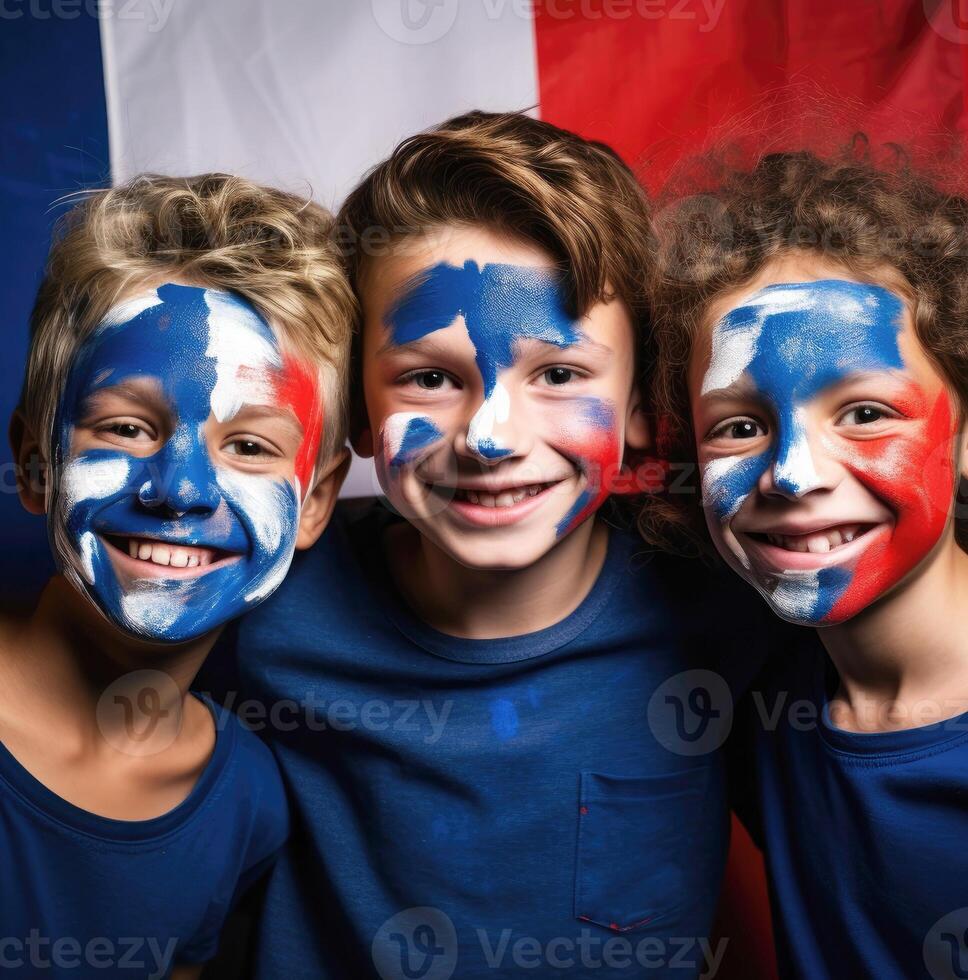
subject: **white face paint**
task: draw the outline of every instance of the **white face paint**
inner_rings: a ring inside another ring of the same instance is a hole
[[[811,280],[770,284],[733,304],[713,327],[708,367],[693,399],[693,418],[703,476],[703,497],[710,534],[723,557],[764,595],[779,615],[796,622],[820,625],[847,621],[889,591],[931,554],[945,532],[955,491],[950,442],[957,425],[941,376],[918,344],[912,316],[899,296],[881,286],[841,279]]]
[[[469,423],[466,438],[468,449],[484,460],[494,459],[495,454],[502,455],[512,449],[498,445],[493,438],[496,426],[505,423],[510,416],[511,402],[509,394],[501,383],[497,382],[492,393],[482,404]]]
[[[276,397],[272,375],[282,367],[282,360],[274,339],[264,334],[264,323],[255,311],[243,307],[229,294],[205,290],[205,301],[208,308],[209,338],[205,356],[214,360],[216,367],[216,382],[210,397],[211,412],[220,423],[235,417],[243,405],[273,405]]]
[[[59,409],[52,459],[64,461],[52,482],[55,489],[49,510],[51,542],[65,576],[117,626],[144,639],[178,642],[204,634],[269,595],[282,580],[291,561],[299,525],[303,479],[311,480],[322,427],[315,376],[282,352],[269,325],[241,298],[211,290],[168,284],[114,308],[75,358]]]

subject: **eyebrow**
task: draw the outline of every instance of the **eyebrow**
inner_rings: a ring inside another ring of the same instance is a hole
[[[391,335],[378,349],[376,354],[381,355],[391,351],[419,353],[429,355],[444,355],[453,353],[447,344],[434,338],[434,334],[426,334],[421,337],[403,344],[397,344]]]
[[[376,351],[378,356],[391,351],[414,353],[429,355],[446,355],[454,353],[446,344],[434,339],[432,334],[427,334],[420,338],[403,344],[396,344],[391,337]],[[609,356],[615,352],[606,345],[592,340],[582,333],[580,340],[564,348],[559,345],[536,337],[521,336],[516,343],[522,347],[536,346],[561,350],[582,350],[594,355]]]
[[[744,377],[725,388],[715,389],[701,396],[704,401],[713,402],[757,398],[763,391]],[[907,371],[900,371],[894,368],[887,368],[878,370],[866,370],[848,371],[813,394],[817,394],[839,385],[859,383],[866,381],[883,381],[887,379],[892,380],[899,375],[908,375]]]
[[[302,424],[291,409],[265,405],[260,405],[245,403],[239,411],[230,419],[225,421],[230,422],[262,419],[277,420],[287,425],[301,437],[304,432]]]
[[[98,401],[108,397],[116,397],[133,401],[158,410],[171,411],[172,407],[161,391],[161,385],[157,381],[145,379],[132,379],[96,389],[85,396],[82,403],[82,411],[86,414],[94,411]]]
[[[760,389],[744,377],[723,388],[714,389],[701,395],[703,401],[727,401],[752,398],[761,393]]]

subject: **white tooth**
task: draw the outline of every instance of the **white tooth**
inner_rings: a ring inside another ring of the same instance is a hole
[[[138,558],[145,560],[150,560],[152,553],[152,545],[145,542],[141,542],[138,547]]]
[[[483,493],[479,493],[479,503],[483,506],[493,508],[496,506],[496,498],[493,494],[481,492]]]
[[[129,539],[128,547],[130,557],[134,558],[138,558],[138,542],[134,539]]]
[[[829,541],[825,535],[812,535],[807,540],[807,548],[810,553],[827,553],[832,549]]]
[[[496,506],[500,508],[504,508],[512,506],[514,502],[513,493],[505,491],[497,495],[496,502]]]
[[[839,546],[845,542],[840,531],[835,529],[828,533],[828,538],[831,549]]]
[[[478,493],[474,491],[467,491],[466,495],[468,500],[472,503],[477,504],[480,502]]]
[[[151,561],[157,564],[167,566],[170,564],[170,557],[171,553],[169,548],[164,545],[153,545],[151,548]]]
[[[521,489],[513,492],[513,501],[515,504],[523,500],[527,494],[527,489]]]
[[[176,549],[171,550],[170,565],[173,567],[188,567],[189,558],[188,553],[182,549]]]
[[[197,567],[199,564],[199,556],[196,554],[192,554],[188,556],[188,567]]]
[[[844,532],[843,537],[845,542],[848,543],[852,542],[856,536],[856,532],[852,530]]]

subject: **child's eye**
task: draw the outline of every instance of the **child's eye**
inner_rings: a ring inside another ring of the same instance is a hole
[[[141,425],[134,422],[124,421],[118,422],[110,423],[102,427],[99,431],[103,433],[108,433],[121,439],[127,441],[141,442],[154,440],[154,435]]]
[[[767,434],[766,428],[759,422],[751,418],[730,419],[715,428],[710,434],[709,439],[715,439],[749,440]]]
[[[411,372],[402,379],[402,383],[413,383],[422,390],[433,391],[444,390],[455,385],[453,379],[443,371],[434,369]]]
[[[575,376],[575,372],[569,368],[559,366],[555,366],[545,371],[542,377],[550,385],[558,386],[566,384],[572,380]]]
[[[225,447],[225,452],[231,455],[236,455],[249,458],[270,457],[276,455],[261,443],[250,439],[237,439],[228,443]]]
[[[838,424],[843,425],[868,425],[894,416],[888,410],[875,404],[861,404],[849,408],[839,417]]]

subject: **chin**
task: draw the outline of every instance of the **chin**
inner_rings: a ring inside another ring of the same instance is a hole
[[[546,541],[516,541],[512,538],[495,537],[491,540],[475,541],[462,537],[455,539],[447,535],[441,536],[429,534],[439,548],[464,567],[481,571],[518,571],[532,566],[545,556],[557,543],[552,536]]]

